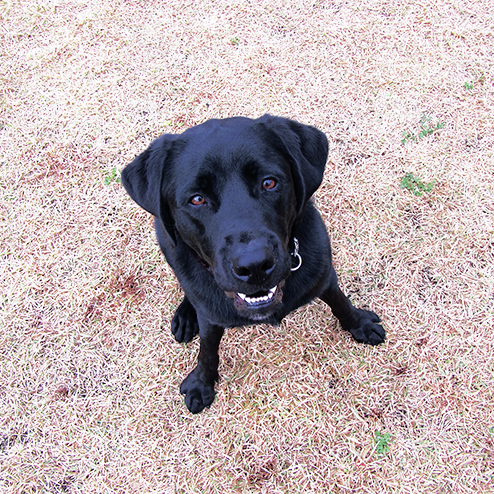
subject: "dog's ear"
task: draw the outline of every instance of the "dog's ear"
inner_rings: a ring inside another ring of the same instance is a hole
[[[137,204],[150,213],[161,220],[173,243],[176,244],[176,237],[174,221],[166,197],[166,186],[167,172],[170,168],[174,158],[173,146],[176,141],[177,135],[165,134],[152,143],[149,148],[135,158],[133,162],[126,166],[121,173],[121,181],[128,194]]]
[[[285,118],[265,115],[257,120],[268,133],[270,143],[276,147],[289,161],[295,188],[297,203],[297,219],[300,219],[311,196],[321,184],[328,154],[328,141],[326,135],[314,127],[296,122]]]

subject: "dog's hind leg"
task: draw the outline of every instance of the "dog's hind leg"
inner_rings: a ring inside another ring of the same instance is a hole
[[[195,309],[186,297],[184,298],[174,314],[171,325],[171,330],[177,342],[182,343],[190,342],[199,332],[199,327],[197,319],[197,315]]]
[[[185,402],[188,409],[193,413],[199,413],[205,408],[210,406],[214,400],[215,394],[214,387],[219,378],[218,372],[219,358],[218,351],[220,342],[224,332],[224,328],[212,324],[203,320],[200,323],[200,348],[197,365],[193,371],[188,375],[182,383],[180,389],[181,394],[185,394]]]
[[[362,309],[358,309],[354,307],[348,297],[343,293],[339,287],[336,272],[332,266],[330,276],[330,282],[329,286],[319,297],[330,306],[334,315],[340,322],[343,329],[349,331],[357,342],[373,345],[381,344],[385,339],[385,332],[380,323],[381,321],[378,315],[371,311]]]

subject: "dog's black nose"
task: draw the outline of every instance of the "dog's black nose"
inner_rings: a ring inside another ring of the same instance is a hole
[[[253,247],[245,246],[232,261],[232,269],[235,277],[242,281],[253,284],[262,284],[273,271],[276,265],[273,252],[268,248],[259,246]]]

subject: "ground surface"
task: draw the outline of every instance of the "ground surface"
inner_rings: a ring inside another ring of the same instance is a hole
[[[491,0],[479,1],[247,1],[25,1],[1,2],[0,98],[0,491],[7,493],[407,493],[467,493],[492,491],[494,468],[494,202],[493,123],[494,17]],[[372,308],[382,316],[389,340],[377,349],[359,345],[341,331],[325,304],[318,301],[292,314],[279,328],[265,326],[228,330],[222,344],[218,396],[211,409],[196,417],[188,413],[177,388],[194,364],[198,349],[197,340],[187,347],[173,342],[168,325],[181,297],[180,288],[160,254],[153,237],[151,218],[127,197],[119,182],[119,171],[162,132],[176,133],[210,118],[238,115],[258,117],[267,111],[322,128],[331,145],[325,181],[315,197],[333,239],[336,270],[356,306]]]

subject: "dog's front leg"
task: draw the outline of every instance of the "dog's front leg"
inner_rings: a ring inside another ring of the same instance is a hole
[[[380,323],[380,319],[378,315],[371,311],[362,309],[358,309],[354,307],[348,297],[343,293],[339,287],[336,272],[331,266],[330,281],[329,287],[319,297],[330,306],[334,315],[340,322],[342,328],[350,332],[357,342],[373,345],[381,344],[385,339],[385,332]]]
[[[215,394],[214,387],[219,378],[218,371],[219,358],[218,351],[220,342],[224,332],[224,328],[220,326],[214,325],[205,320],[198,315],[200,344],[200,348],[197,365],[181,384],[180,392],[185,395],[185,403],[190,412],[195,413],[199,413],[205,408],[210,406],[214,400]]]
[[[173,317],[171,325],[171,330],[177,342],[182,343],[189,343],[199,332],[199,328],[195,309],[186,296],[177,309]]]

